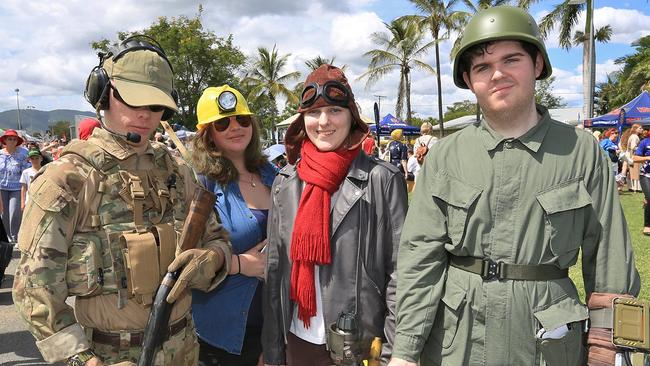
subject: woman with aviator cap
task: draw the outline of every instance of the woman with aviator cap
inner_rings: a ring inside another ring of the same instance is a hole
[[[394,330],[395,266],[399,237],[407,208],[407,196],[404,178],[396,168],[385,162],[367,156],[361,149],[361,144],[370,131],[361,119],[351,90],[343,71],[331,65],[323,65],[308,76],[301,96],[300,115],[289,127],[285,137],[288,165],[280,171],[273,184],[268,231],[268,256],[263,300],[264,320],[262,338],[264,362],[268,365],[330,365],[334,363],[325,343],[335,348],[336,323],[342,313],[356,325],[358,339],[352,356],[357,363],[368,358],[371,344],[376,336],[383,340],[382,359],[385,364],[390,354]],[[340,349],[331,349],[335,353],[342,353]]]

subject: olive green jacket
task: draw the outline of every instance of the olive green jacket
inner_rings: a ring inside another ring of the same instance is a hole
[[[538,105],[538,111],[543,117],[536,126],[519,138],[507,139],[500,136],[483,121],[443,139],[430,150],[419,176],[401,238],[398,260],[397,325],[393,356],[412,361],[420,360],[420,365],[532,365],[549,363],[578,364],[581,333],[580,321],[588,319],[588,311],[579,298],[575,285],[569,278],[545,281],[484,280],[478,275],[448,266],[448,253],[527,265],[551,264],[563,269],[575,265],[582,250],[584,284],[588,296],[592,291],[638,295],[640,282],[634,263],[630,237],[608,160],[591,135],[551,119],[546,109]],[[542,328],[549,330],[572,323],[571,331],[553,348],[545,349],[535,335]],[[551,360],[549,355],[554,355],[566,361]]]

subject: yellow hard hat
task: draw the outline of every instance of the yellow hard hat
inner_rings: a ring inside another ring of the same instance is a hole
[[[197,104],[197,129],[201,130],[211,123],[224,117],[239,115],[252,115],[252,114],[244,97],[239,91],[227,85],[223,85],[219,87],[210,87],[204,90]]]

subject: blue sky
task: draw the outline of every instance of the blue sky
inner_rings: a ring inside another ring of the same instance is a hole
[[[314,0],[310,1],[280,0],[199,1],[195,0],[113,0],[109,3],[97,0],[2,0],[0,6],[0,68],[4,71],[0,83],[0,111],[16,108],[15,88],[20,88],[20,107],[33,106],[41,111],[64,108],[92,110],[82,96],[85,79],[98,60],[89,45],[92,41],[104,38],[114,39],[119,30],[135,31],[148,27],[160,16],[174,17],[181,15],[193,17],[202,2],[204,11],[202,16],[204,27],[220,36],[232,33],[236,45],[247,55],[254,55],[258,46],[277,47],[281,53],[290,53],[287,71],[306,71],[304,61],[318,55],[336,58],[337,62],[348,65],[347,74],[363,113],[370,115],[375,94],[388,96],[382,103],[382,112],[393,112],[398,80],[397,72],[370,86],[358,78],[366,69],[368,61],[362,54],[374,47],[369,37],[370,33],[384,30],[383,21],[387,22],[398,16],[415,12],[407,0]],[[608,44],[597,46],[597,79],[602,80],[618,67],[613,62],[616,58],[634,52],[629,45],[632,41],[650,33],[650,3],[645,0],[627,1],[595,0],[596,27],[609,23],[614,29],[614,39]],[[571,106],[582,107],[581,73],[582,51],[579,47],[568,52],[557,47],[557,42],[551,33],[547,46],[557,81],[553,90]],[[412,103],[418,116],[437,116],[435,76],[416,71],[412,78]],[[452,83],[449,53],[452,41],[441,43],[441,54],[444,108],[454,102],[474,98],[470,92],[456,88]],[[538,20],[561,0],[540,2],[532,7],[531,12]],[[433,51],[424,61],[434,65]]]

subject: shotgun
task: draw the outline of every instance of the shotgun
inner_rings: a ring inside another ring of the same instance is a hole
[[[167,337],[170,316],[173,305],[165,300],[182,272],[183,267],[174,272],[167,273],[163,279],[156,293],[144,334],[142,348],[142,353],[138,361],[138,366],[151,366],[154,360],[155,354]],[[213,212],[216,198],[214,194],[199,186],[197,186],[190,204],[189,211],[184,223],[180,240],[180,248],[181,252],[189,249],[195,248],[197,244],[204,232],[206,223],[210,214]]]

